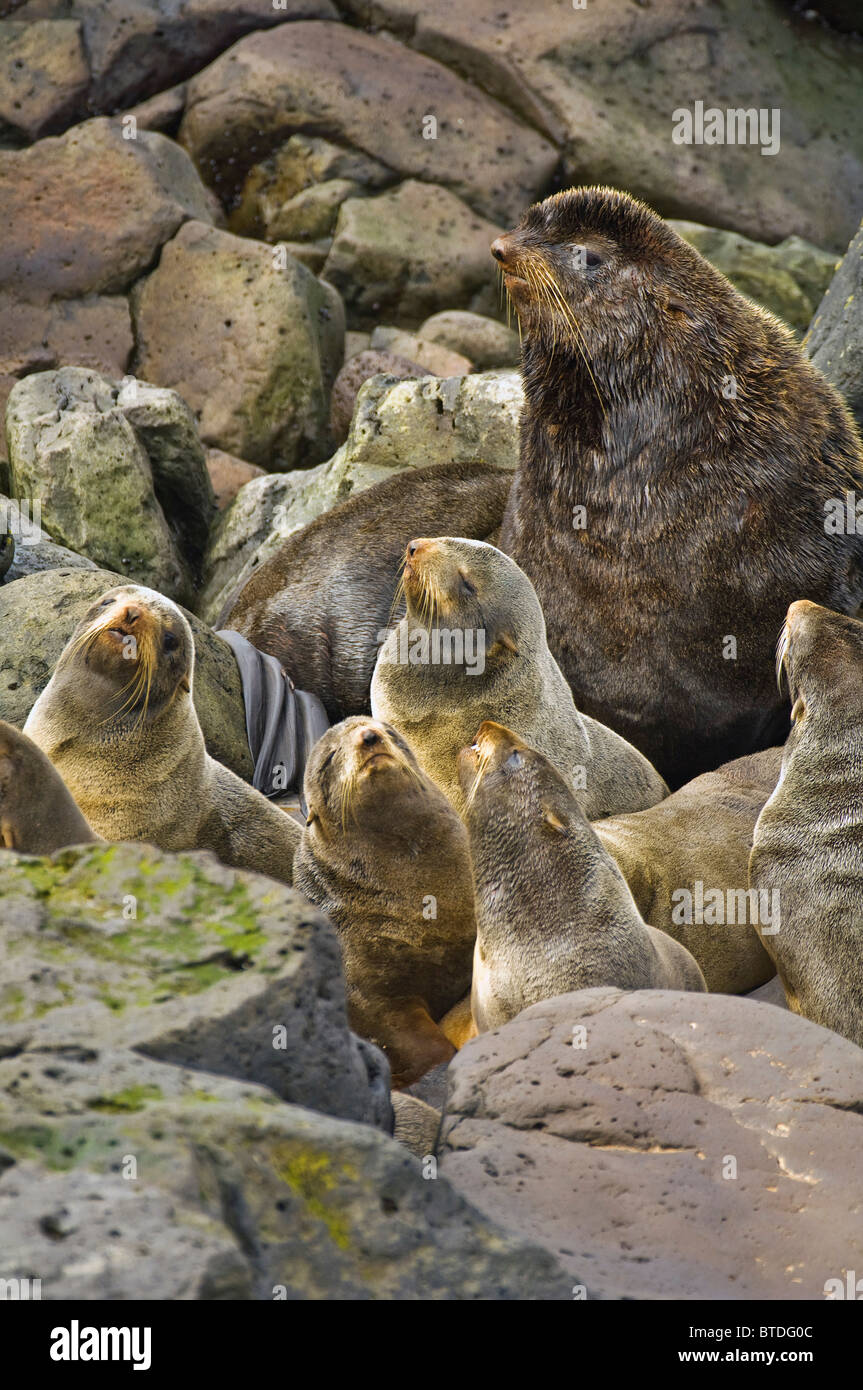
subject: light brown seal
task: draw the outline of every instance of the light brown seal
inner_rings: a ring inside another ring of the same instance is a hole
[[[411,744],[421,765],[461,811],[465,805],[456,767],[458,755],[484,719],[500,720],[549,758],[567,780],[589,819],[650,807],[668,794],[667,786],[641,753],[612,731],[578,712],[567,684],[547,647],[543,614],[532,584],[513,561],[493,546],[465,538],[441,537],[413,539],[407,547],[403,578],[407,610],[382,647],[371,685],[372,713],[397,727]]]
[[[595,821],[593,828],[622,871],[643,920],[677,939],[697,960],[710,991],[738,994],[753,990],[775,975],[775,966],[760,941],[748,894],[748,864],[756,821],[779,776],[783,750],[777,747],[738,759],[693,780],[654,807],[634,814]]]
[[[226,865],[257,871],[290,883],[293,857],[301,830],[291,818],[207,754],[192,697],[194,649],[190,626],[175,604],[153,590],[130,584],[109,590],[91,606],[61,654],[51,678],[29,714],[24,730],[52,761],[92,829],[107,840],[146,840],[166,850],[209,849]]]
[[[482,463],[451,463],[402,472],[348,498],[287,539],[279,551],[256,570],[224,609],[215,627],[236,629],[259,649],[278,658],[296,685],[320,697],[332,722],[369,711],[369,687],[380,644],[380,633],[389,625],[406,543],[415,535],[451,530],[470,537],[485,538],[497,534],[513,474]]]
[[[779,651],[779,670],[786,675],[792,703],[792,729],[785,747],[780,780],[757,821],[749,869],[750,888],[766,900],[774,929],[761,931],[763,943],[776,964],[789,1008],[863,1046],[863,802],[860,785],[863,768],[863,623],[805,600],[790,605]]]
[[[805,357],[789,329],[753,304],[645,204],[613,188],[585,187],[566,190],[528,209],[517,228],[492,244],[522,325],[525,399],[521,423],[520,460],[499,542],[532,579],[546,615],[549,643],[581,709],[616,730],[643,751],[674,788],[743,754],[784,743],[788,715],[771,678],[774,639],[789,603],[801,594],[852,614],[863,599],[863,535],[825,524],[847,490],[863,492],[863,444],[842,397]]]
[[[483,722],[473,745],[463,750],[458,764],[467,806],[465,814],[474,869],[477,930],[472,987],[472,1017],[478,1033],[500,1026],[530,1005],[556,995],[599,986],[633,989],[705,990],[704,978],[693,956],[674,939],[644,923],[619,869],[600,841],[563,778],[549,760],[499,723]]]
[[[456,1052],[437,1023],[470,987],[475,924],[469,851],[465,828],[444,795],[422,772],[409,746],[397,731],[370,717],[356,716],[330,729],[317,743],[307,767],[304,787],[309,816],[294,863],[294,885],[329,916],[339,934],[344,959],[350,1023],[353,1029],[382,1048],[389,1059],[395,1087],[405,1087]]]
[[[66,846],[95,842],[99,839],[88,824],[56,769],[39,747],[26,735],[4,721],[0,721],[0,847],[32,855],[49,855]]]

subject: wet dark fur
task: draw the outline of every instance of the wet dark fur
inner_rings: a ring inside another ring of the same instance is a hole
[[[438,465],[401,473],[350,498],[289,538],[276,555],[261,565],[223,611],[217,626],[237,629],[260,649],[280,659],[297,687],[317,694],[333,721],[369,710],[369,688],[378,650],[378,633],[388,626],[405,546],[416,535],[451,533],[473,539],[485,539],[499,528],[513,474],[482,463]]]
[[[850,613],[863,599],[863,537],[824,534],[824,501],[862,487],[863,445],[841,397],[808,362],[783,324],[748,301],[646,206],[610,189],[580,189],[561,194],[529,209],[518,229],[504,238],[510,270],[541,261],[550,270],[578,324],[579,336],[560,310],[532,308],[529,293],[512,286],[524,334],[523,372],[527,398],[521,425],[521,461],[501,533],[501,545],[532,578],[545,612],[550,647],[569,681],[578,707],[618,731],[643,751],[673,787],[742,754],[784,742],[789,722],[773,681],[772,657],[776,634],[790,601],[803,596]],[[600,265],[577,270],[570,247],[581,244],[603,257]],[[722,380],[731,373],[737,380],[737,400],[723,397]],[[573,529],[573,507],[587,507],[587,530]],[[723,659],[723,637],[737,637],[737,660]]]

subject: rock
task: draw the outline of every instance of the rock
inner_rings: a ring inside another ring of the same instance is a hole
[[[0,292],[0,454],[5,454],[5,430],[3,423],[7,399],[16,381],[32,372],[49,370],[67,365],[90,368],[108,377],[119,378],[126,372],[134,345],[128,302],[124,296],[89,296],[40,302],[21,300],[11,292]]]
[[[297,134],[292,136],[269,157],[252,167],[246,178],[236,207],[230,217],[230,230],[242,235],[263,237],[272,241],[288,234],[274,230],[284,208],[306,192],[311,194],[322,185],[348,185],[356,191],[376,191],[394,181],[395,176],[386,165],[359,150],[342,147],[319,137]],[[338,197],[336,207],[344,200]],[[336,220],[333,216],[329,231]]]
[[[352,494],[402,470],[447,462],[481,460],[515,470],[518,457],[518,425],[522,401],[521,379],[518,372],[499,372],[448,379],[394,380],[386,376],[373,377],[360,389],[348,439],[327,463],[280,478],[268,477],[247,483],[213,529],[198,609],[205,620],[216,623],[225,604],[256,567],[275,553],[285,538]]]
[[[520,362],[520,346],[518,333],[493,319],[463,310],[445,310],[427,319],[418,330],[418,336],[424,341],[437,343],[470,359],[477,370],[482,371],[500,367],[517,367]]]
[[[243,39],[191,80],[180,136],[208,183],[227,201],[250,168],[293,134],[305,131],[323,132],[332,142],[362,151],[400,175],[444,184],[487,217],[510,222],[547,184],[558,160],[556,150],[540,135],[511,116],[502,106],[440,64],[424,57],[385,34],[373,34],[341,24],[302,22]]]
[[[371,338],[371,334],[367,332],[347,330],[345,334],[345,361],[363,351],[369,350]]]
[[[371,336],[371,346],[375,349],[381,349],[401,356],[426,369],[428,374],[443,377],[453,377],[469,374],[473,369],[474,364],[468,357],[436,342],[423,337],[421,333],[412,334],[402,329],[381,325],[374,329]]]
[[[145,0],[127,0],[123,3],[94,3],[90,0],[31,0],[15,12],[31,29],[36,18],[47,32],[42,44],[50,55],[61,42],[60,32],[74,21],[81,30],[88,62],[84,69],[89,111],[109,112],[157,92],[196,71],[245,33],[300,18],[333,19],[337,14],[330,0],[279,0],[279,6],[263,6],[255,0]]]
[[[211,220],[210,201],[189,157],[179,146],[159,134],[141,130],[136,140],[123,140],[120,123],[105,119],[85,121],[60,137],[46,139],[23,151],[0,151],[0,197],[4,210],[5,232],[0,245],[0,289],[11,289],[19,299],[47,300],[51,296],[69,297],[91,294],[114,294],[125,289],[152,264],[160,248],[186,219]]]
[[[347,199],[362,196],[362,188],[350,179],[332,179],[303,190],[276,209],[266,225],[265,232],[267,241],[312,241],[329,236],[333,233],[341,206]]]
[[[0,495],[0,535],[5,534],[7,529],[11,531],[15,543],[12,563],[5,571],[0,581],[7,584],[31,574],[51,569],[96,569],[94,562],[52,542],[45,531],[36,522],[35,515],[28,506],[22,519],[21,510],[15,501]]]
[[[151,97],[130,109],[123,115],[133,117],[138,128],[156,131],[174,137],[177,132],[185,107],[188,83],[182,82]]]
[[[356,327],[372,327],[383,318],[399,326],[416,327],[426,316],[446,306],[467,304],[475,293],[494,277],[489,246],[501,229],[474,213],[468,205],[446,188],[409,179],[395,189],[373,197],[347,200],[341,207],[331,249],[323,270],[324,278],[338,289],[344,300],[349,323]]]
[[[361,352],[347,360],[336,378],[331,395],[331,410],[330,425],[333,441],[339,445],[347,438],[356,403],[358,393],[363,384],[373,376],[382,374],[393,380],[418,379],[430,373],[416,362],[394,351],[369,349]]]
[[[13,19],[0,21],[0,145],[16,146],[61,131],[84,114],[89,71],[83,47],[80,23],[70,20],[23,22]]]
[[[214,494],[217,509],[223,511],[234,498],[241,487],[254,478],[266,475],[263,469],[215,448],[209,448],[206,452],[207,466]]]
[[[122,576],[100,569],[65,568],[36,573],[0,586],[0,718],[21,728],[38,696],[47,684],[59,656],[81,618],[96,597],[123,582]],[[240,675],[232,650],[196,617],[186,611],[195,639],[196,661],[193,697],[209,753],[250,782],[254,768],[248,745]]]
[[[441,1178],[425,1181],[419,1164],[391,1139],[370,1127],[280,1103],[268,1089],[152,1062],[132,1053],[91,1049],[32,1051],[0,1062],[0,1150],[7,1168],[0,1181],[0,1214],[7,1237],[0,1253],[0,1278],[42,1275],[42,1299],[400,1299],[568,1299],[569,1282],[553,1259],[486,1221]]]
[[[767,246],[732,232],[682,221],[672,221],[672,225],[680,235],[728,278],[741,293],[778,316],[800,335],[805,331],[822,296],[834,273],[837,258],[796,236],[786,238],[776,246]]]
[[[167,854],[147,844],[95,845],[64,849],[48,861],[7,853],[0,864],[5,916],[0,930],[4,967],[0,1012],[6,1039],[38,1045],[131,1047],[157,1060],[269,1086],[279,1097],[331,1114],[392,1128],[388,1071],[378,1055],[371,1089],[368,1055],[348,1028],[339,939],[329,922],[296,892],[261,875],[228,869],[208,853]]]
[[[452,67],[561,145],[564,185],[604,183],[643,197],[661,213],[710,224],[720,207],[726,226],[769,244],[795,233],[824,248],[841,251],[853,234],[863,199],[863,126],[855,118],[863,58],[859,47],[815,24],[793,22],[784,5],[753,5],[750,0],[727,0],[720,14],[711,0],[653,0],[649,5],[613,0],[577,8],[553,0],[503,7],[495,0],[437,0],[433,6],[414,0],[345,0],[341,9],[358,23],[389,27],[414,49]],[[763,157],[758,146],[673,144],[674,111],[692,109],[697,95],[707,108],[780,110],[780,152]]]
[[[277,250],[192,221],[164,248],[158,268],[136,287],[132,300],[138,347],[136,366],[138,376],[177,390],[194,412],[203,441],[260,466],[284,470],[298,463],[313,464],[327,455],[329,391],[342,360],[344,324],[339,296],[289,256],[280,256]]]
[[[192,578],[198,572],[215,506],[204,455],[188,408],[177,394],[126,378],[119,386],[93,372],[77,368],[63,368],[58,371],[32,374],[16,385],[10,395],[6,417],[12,489],[19,498],[40,498],[43,524],[53,539],[130,578],[177,597],[190,596]]]
[[[449,1064],[449,1092],[437,1151],[442,1174],[487,1216],[554,1253],[591,1299],[821,1299],[826,1280],[862,1266],[863,1236],[847,1220],[855,1206],[858,1115],[863,1095],[863,1050],[794,1014],[743,998],[656,991],[593,989],[555,998],[529,1008],[504,1027],[469,1043]]]
[[[805,348],[813,362],[844,395],[859,425],[863,430],[863,224],[849,246],[816,312],[804,343]]]

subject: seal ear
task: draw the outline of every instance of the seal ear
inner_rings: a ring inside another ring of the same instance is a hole
[[[514,655],[519,655],[519,651],[514,638],[510,633],[504,631],[497,635],[492,650],[502,647],[509,651]]]
[[[551,830],[557,833],[565,833],[569,828],[569,823],[550,806],[544,806],[542,812],[542,820],[544,825]]]

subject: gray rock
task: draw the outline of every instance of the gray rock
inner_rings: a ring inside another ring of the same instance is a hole
[[[863,224],[849,246],[816,312],[804,343],[805,348],[813,362],[844,395],[859,425],[863,430]]]
[[[346,148],[315,136],[297,134],[292,136],[269,157],[251,168],[245,180],[237,207],[231,212],[230,229],[240,235],[259,236],[271,241],[286,237],[286,232],[275,230],[284,209],[306,192],[320,199],[317,189],[325,187],[330,191],[323,195],[325,204],[333,196],[332,185],[347,186],[356,191],[376,191],[395,180],[395,175],[386,165],[356,149]],[[336,211],[343,199],[340,195],[336,200]]]
[[[10,395],[6,415],[12,489],[17,497],[40,499],[43,524],[53,539],[105,566],[176,597],[188,597],[201,560],[215,506],[205,455],[187,405],[174,393],[128,379],[118,386],[90,370],[64,367],[58,371],[32,374],[16,385]]]
[[[0,143],[16,146],[62,130],[84,114],[89,75],[79,22],[68,20],[22,22],[16,19],[5,19],[0,24]]]
[[[326,280],[340,290],[351,327],[371,327],[383,320],[400,326],[415,327],[433,312],[448,306],[467,306],[477,291],[495,277],[489,247],[501,228],[476,214],[468,204],[445,187],[409,179],[394,189],[375,196],[342,202],[330,252],[322,272]]]
[[[493,0],[343,0],[343,11],[361,24],[385,25],[415,49],[451,67],[555,141],[563,151],[563,185],[609,184],[644,198],[661,213],[710,224],[721,208],[724,225],[768,244],[794,233],[830,250],[842,250],[853,234],[863,199],[863,125],[855,118],[863,61],[859,46],[817,24],[790,22],[787,5],[753,5],[750,0],[726,0],[720,13],[712,0],[651,0],[650,4],[605,0],[576,8],[549,0],[505,7]],[[674,111],[692,107],[697,96],[707,108],[780,110],[781,147],[776,155],[763,156],[757,146],[674,144]]]
[[[334,443],[341,445],[347,437],[353,417],[359,390],[374,375],[384,375],[394,380],[416,379],[429,375],[430,371],[396,349],[386,349],[376,346],[353,356],[346,361],[336,378],[331,396],[331,432]]]
[[[469,357],[432,339],[425,338],[421,332],[413,333],[394,327],[379,325],[371,333],[371,347],[397,354],[426,369],[428,374],[446,378],[469,374],[475,365]]]
[[[775,246],[768,246],[732,232],[683,221],[671,221],[679,234],[727,277],[741,293],[778,316],[800,335],[805,331],[820,300],[831,280],[836,266],[835,255],[825,252],[796,236],[790,236]]]
[[[96,597],[123,582],[122,576],[103,570],[77,567],[33,573],[0,587],[0,718],[22,728],[33,704],[48,682],[58,658],[76,626]],[[193,699],[209,753],[250,782],[254,766],[248,746],[240,675],[232,650],[193,614],[185,612],[192,626],[196,655]]]
[[[520,362],[520,346],[518,333],[493,319],[469,311],[448,309],[430,317],[419,327],[418,336],[424,340],[439,343],[451,350],[462,354],[471,360],[479,371],[502,367],[517,367]]]
[[[41,1298],[316,1299],[565,1299],[571,1282],[546,1252],[525,1244],[484,1219],[441,1178],[427,1171],[391,1139],[373,1129],[281,1103],[267,1090],[163,1065],[123,1052],[45,1048],[0,1062],[0,1155],[8,1167],[0,1180],[0,1209],[6,1237],[0,1259],[0,1277],[42,1276]]]
[[[504,1027],[467,1044],[449,1066],[449,1091],[438,1150],[442,1175],[490,1218],[555,1253],[590,1298],[823,1299],[826,1281],[862,1264],[863,1236],[847,1215],[855,1209],[859,1114],[863,1100],[863,1050],[796,1015],[742,997],[596,989],[550,999],[525,1011]]]
[[[154,132],[140,131],[136,140],[124,140],[120,123],[103,118],[82,122],[60,137],[46,139],[23,151],[0,152],[0,197],[4,210],[5,231],[0,246],[0,289],[12,290],[19,299],[45,301],[52,295],[63,297],[122,292],[152,264],[160,248],[187,218],[211,221],[211,201],[188,155],[177,144]]]
[[[192,221],[164,248],[158,268],[135,288],[133,302],[138,348],[136,371],[141,378],[176,389],[193,410],[202,440],[258,465],[285,470],[299,463],[312,464],[327,456],[330,390],[342,360],[344,324],[339,296],[295,260],[273,248]]]
[[[354,148],[385,164],[398,175],[444,184],[488,218],[513,219],[548,181],[557,162],[557,152],[543,137],[511,116],[503,107],[440,63],[433,62],[383,34],[371,34],[347,25],[303,22],[245,38],[191,80],[179,138],[225,201],[241,184],[249,168],[294,133],[317,131],[338,145]]]
[[[5,912],[0,931],[4,983],[0,1009],[5,1039],[18,1045],[130,1047],[158,1060],[268,1086],[280,1097],[331,1114],[392,1128],[388,1068],[368,1044],[362,1050],[348,1026],[339,941],[329,922],[296,892],[263,876],[227,869],[207,852],[172,855],[145,844],[93,845],[67,849],[47,860],[4,853],[0,869]]]
[[[504,468],[516,468],[518,456],[518,424],[523,392],[518,372],[498,372],[447,379],[429,378],[395,381],[387,375],[370,378],[360,389],[348,440],[325,465],[284,476],[256,479],[242,487],[213,529],[198,608],[205,621],[216,623],[224,605],[258,565],[270,557],[288,536],[355,492],[392,476],[396,471],[452,461],[484,460]]]

